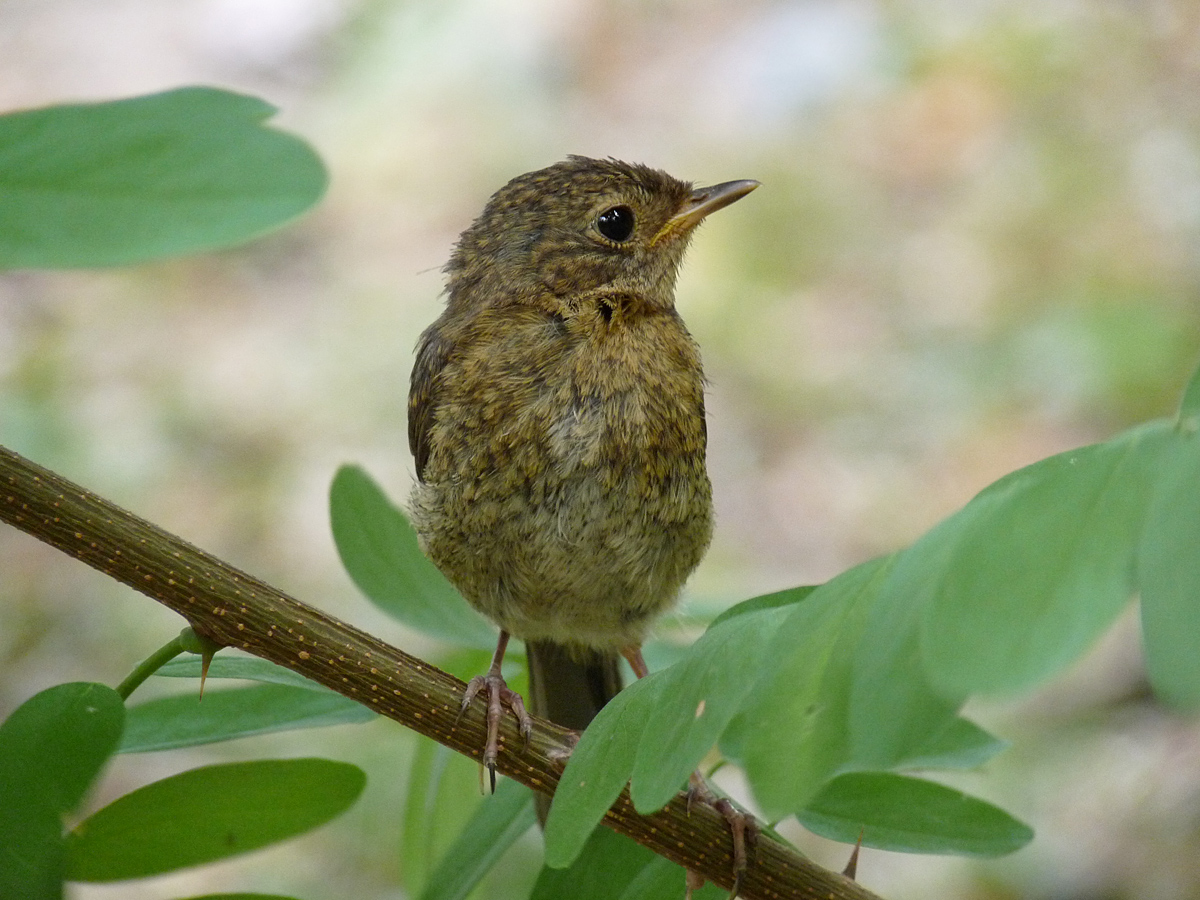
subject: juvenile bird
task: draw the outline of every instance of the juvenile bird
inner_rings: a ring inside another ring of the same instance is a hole
[[[639,676],[646,672],[639,648],[652,621],[670,606],[707,549],[713,531],[711,488],[705,465],[706,429],[701,354],[675,308],[675,279],[693,230],[707,215],[750,193],[759,183],[748,179],[699,188],[645,166],[576,156],[514,179],[494,194],[477,220],[461,236],[446,268],[448,301],[444,312],[420,337],[409,396],[409,439],[418,474],[409,509],[425,552],[470,603],[502,629],[490,670],[469,683],[463,708],[484,691],[489,710],[484,762],[493,776],[504,704],[512,709],[526,734],[530,725],[521,698],[505,685],[500,666],[510,634],[527,642],[532,710],[567,728],[582,729],[621,686],[616,656],[623,653]]]

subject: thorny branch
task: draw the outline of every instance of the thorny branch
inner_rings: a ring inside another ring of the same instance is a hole
[[[220,644],[241,649],[302,674],[462,754],[479,760],[485,739],[482,702],[460,718],[457,709],[465,687],[460,680],[361,631],[316,610],[7,449],[0,446],[0,519],[177,611],[199,633]],[[732,860],[730,839],[725,819],[704,805],[688,814],[683,793],[658,812],[645,817],[635,812],[626,790],[606,815],[604,823],[665,857],[725,887],[731,887]],[[740,895],[748,900],[879,900],[876,896],[840,874],[823,869],[773,840],[761,839],[743,881]],[[548,752],[563,746],[567,733],[547,721],[536,719],[532,738],[525,748],[510,717],[504,720],[499,771],[537,791],[553,793],[562,767]]]

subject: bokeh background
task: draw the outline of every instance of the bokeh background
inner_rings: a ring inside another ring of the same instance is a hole
[[[162,264],[106,271],[0,273],[0,441],[304,599],[419,653],[447,653],[374,612],[343,575],[328,531],[327,488],[338,464],[360,462],[400,500],[413,478],[405,437],[405,400],[415,338],[440,310],[441,267],[456,236],[507,178],[575,153],[643,161],[699,183],[756,177],[764,187],[703,227],[679,283],[679,307],[705,352],[718,527],[712,550],[692,581],[688,602],[705,608],[832,575],[863,559],[905,545],[1004,472],[1171,411],[1200,351],[1200,4],[1186,0],[654,0],[642,3],[535,0],[9,0],[0,6],[0,110],[135,95],[200,82],[253,93],[279,106],[278,124],[310,140],[333,177],[326,201],[297,224],[243,249]],[[1200,728],[1160,707],[1146,691],[1132,614],[1081,664],[1035,696],[979,701],[969,711],[1014,747],[961,784],[1003,805],[1038,829],[1034,844],[1005,860],[976,862],[865,852],[859,877],[887,898],[1103,900],[1200,897]],[[153,898],[238,889],[291,891],[305,897],[405,898],[400,814],[414,738],[383,722],[117,761],[94,802],[204,760],[323,752],[368,768],[371,795],[343,819],[310,838],[244,860],[142,884],[73,889],[73,898]],[[183,624],[171,613],[12,530],[0,529],[0,717],[38,690],[65,680],[117,681]],[[483,896],[522,898],[539,854],[533,834],[500,867]],[[848,849],[796,834],[807,853],[839,869]]]

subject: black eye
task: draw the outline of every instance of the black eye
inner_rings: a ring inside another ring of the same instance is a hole
[[[596,227],[604,237],[618,243],[628,240],[634,229],[635,220],[633,211],[627,206],[622,205],[611,208],[601,213],[596,222]]]

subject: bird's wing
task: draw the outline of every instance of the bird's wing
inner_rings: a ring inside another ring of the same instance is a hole
[[[439,376],[451,356],[452,341],[446,339],[436,324],[423,333],[418,344],[410,385],[408,408],[408,433],[410,450],[415,460],[417,478],[423,481],[430,450],[430,434],[437,406],[436,393]]]

